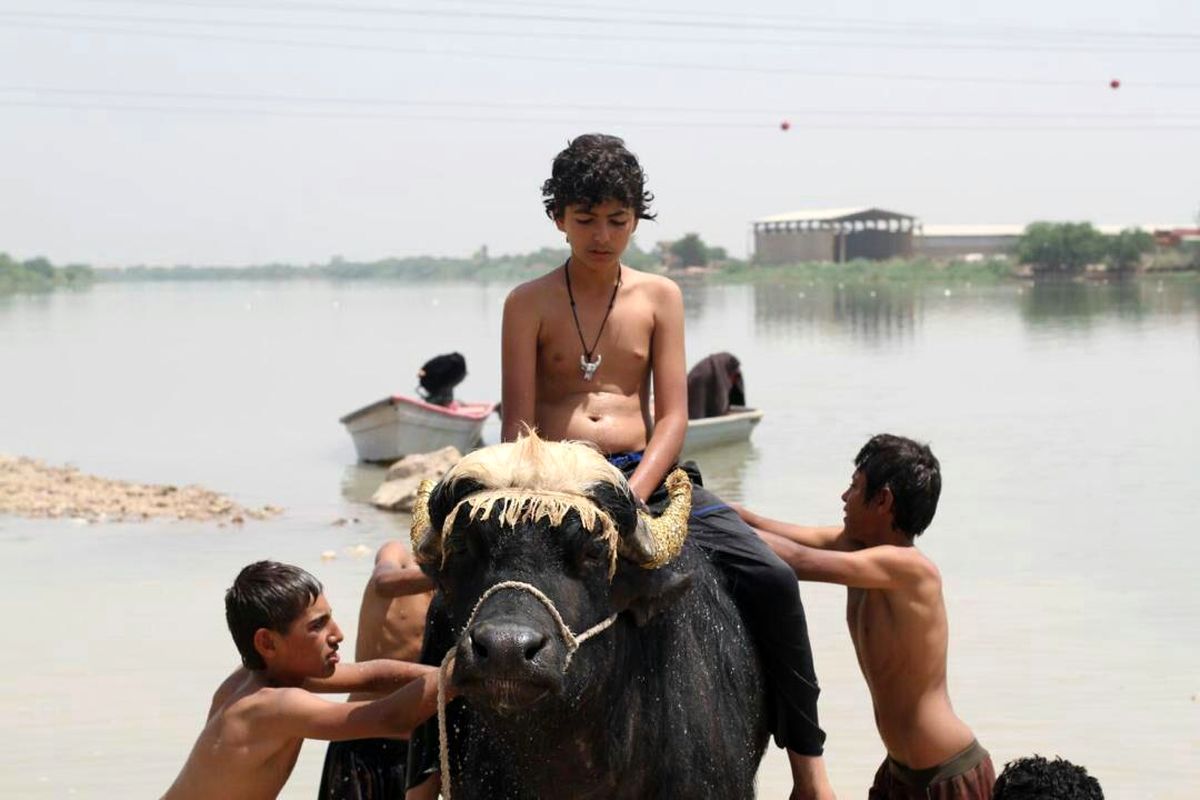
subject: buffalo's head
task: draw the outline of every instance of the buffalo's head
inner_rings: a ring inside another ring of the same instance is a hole
[[[572,639],[614,615],[626,611],[640,625],[689,587],[690,577],[667,566],[681,550],[690,506],[690,484],[681,472],[670,476],[671,502],[658,519],[639,512],[624,476],[591,446],[572,442],[546,442],[531,432],[514,442],[483,448],[464,457],[437,485],[423,485],[413,512],[413,550],[422,566],[437,582],[448,620],[457,636],[454,682],[469,701],[503,713],[513,713],[553,698],[577,701],[594,678],[612,665],[612,633],[598,633],[598,644],[584,643],[576,653]],[[492,588],[510,582],[523,584],[517,587]]]

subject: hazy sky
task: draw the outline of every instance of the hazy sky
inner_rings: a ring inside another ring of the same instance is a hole
[[[915,214],[927,223],[1021,223],[1040,218],[1116,223],[1190,222],[1200,206],[1200,4],[1191,2],[909,0],[815,6],[780,0],[635,2],[504,0],[0,0],[0,252],[100,265],[296,263],[420,254],[467,255],[485,243],[493,253],[529,250],[562,240],[542,214],[539,189],[555,153],[581,131],[606,131],[624,136],[646,166],[660,219],[638,231],[643,246],[693,231],[739,255],[746,253],[750,219],[805,207],[874,205]]]

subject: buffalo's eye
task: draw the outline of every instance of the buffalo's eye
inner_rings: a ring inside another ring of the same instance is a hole
[[[581,574],[608,567],[609,559],[608,547],[605,542],[594,539],[589,539],[576,551],[575,564]]]

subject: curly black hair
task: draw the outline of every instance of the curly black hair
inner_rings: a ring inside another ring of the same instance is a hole
[[[615,136],[593,133],[582,135],[570,141],[567,147],[554,158],[551,176],[542,185],[543,202],[547,215],[553,219],[561,219],[569,205],[579,205],[589,208],[609,200],[616,200],[631,208],[638,219],[654,220],[655,215],[648,210],[654,195],[644,189],[645,175],[635,155],[627,149],[623,140]]]
[[[1061,758],[1051,761],[1036,755],[1031,757],[1017,759],[1007,764],[997,780],[994,789],[993,800],[1104,800],[1100,783],[1083,768]]]

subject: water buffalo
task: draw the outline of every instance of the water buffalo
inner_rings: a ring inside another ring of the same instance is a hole
[[[691,486],[680,471],[669,480],[672,501],[656,520],[638,511],[623,475],[587,444],[544,442],[531,433],[514,443],[492,446],[468,455],[434,487],[426,486],[414,511],[414,552],[439,589],[427,632],[425,659],[434,664],[451,648],[457,659],[452,678],[463,699],[449,706],[448,741],[453,798],[750,798],[767,737],[761,672],[753,646],[730,596],[704,554],[685,540]],[[428,764],[438,743],[417,737],[413,761]],[[594,627],[595,632],[580,644],[574,638]]]

